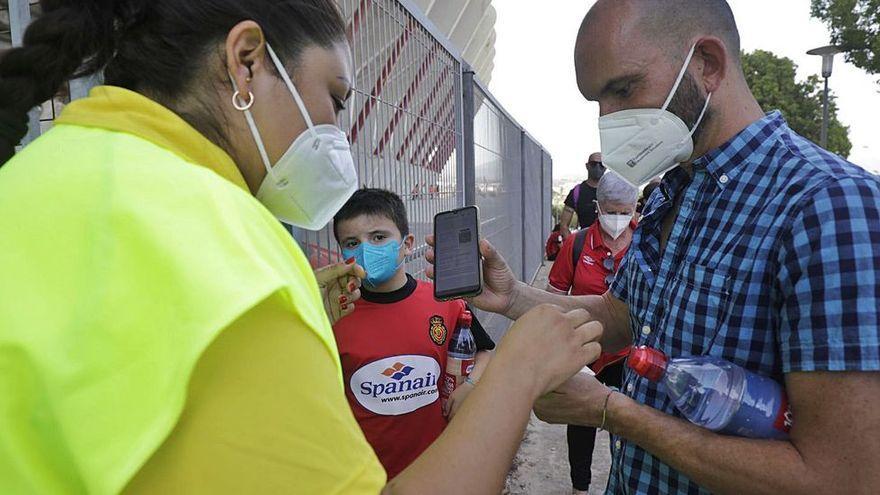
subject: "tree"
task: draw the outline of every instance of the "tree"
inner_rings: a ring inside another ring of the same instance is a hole
[[[872,74],[880,74],[880,0],[811,0],[811,14],[826,23],[831,31],[831,39],[832,43],[842,48],[848,61]]]
[[[792,130],[817,143],[820,141],[823,112],[822,100],[824,87],[818,76],[811,76],[805,81],[797,81],[796,76],[797,67],[791,59],[777,56],[770,52],[762,50],[742,54],[742,63],[747,82],[761,107],[767,111],[775,109],[781,110]],[[837,108],[833,94],[829,98],[829,113],[828,150],[847,158],[852,148],[848,135],[849,129],[837,119]]]

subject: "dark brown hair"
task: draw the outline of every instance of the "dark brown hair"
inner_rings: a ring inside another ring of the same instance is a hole
[[[8,160],[26,131],[27,111],[53,97],[67,80],[104,70],[105,82],[143,93],[173,108],[173,103],[196,95],[201,85],[195,84],[202,69],[204,57],[223,41],[232,27],[244,20],[252,20],[261,26],[268,41],[286,62],[294,66],[302,50],[309,45],[328,47],[345,39],[345,26],[333,0],[41,0],[42,15],[30,24],[24,35],[23,46],[6,51],[0,59],[0,165]],[[224,139],[218,119],[208,111],[203,115],[180,115],[192,125],[216,141]]]

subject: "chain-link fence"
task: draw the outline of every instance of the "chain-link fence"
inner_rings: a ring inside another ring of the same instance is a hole
[[[469,72],[465,72],[463,80],[465,87],[464,95],[465,119],[472,119],[464,126],[466,150],[472,150],[472,163],[469,158],[465,167],[473,167],[473,203],[480,207],[481,235],[490,241],[503,255],[518,278],[528,282],[533,279],[543,260],[543,239],[549,233],[550,199],[552,174],[552,163],[548,154],[503,108],[482,85]],[[509,325],[509,321],[496,314],[479,313],[480,320],[495,338],[500,337]],[[472,121],[472,133],[469,125]]]
[[[343,117],[342,128],[349,136],[362,187],[386,188],[403,197],[417,246],[406,267],[411,275],[425,279],[425,236],[432,232],[434,214],[474,203],[480,208],[481,234],[498,248],[519,278],[530,282],[542,262],[544,237],[550,232],[552,164],[550,155],[512,118],[474,76],[456,48],[426,19],[410,0],[337,0],[347,24],[347,32],[353,53],[355,78],[352,98]],[[85,96],[89,87],[100,82],[100,77],[71,81],[54,100],[32,113],[31,130],[23,145],[51,126],[55,116],[68,101]],[[331,227],[318,232],[291,229],[314,267],[341,260]],[[0,38],[5,34],[13,45],[20,44],[25,25],[40,10],[31,8],[35,0],[8,0],[8,10],[2,13],[6,31],[0,29]],[[498,315],[480,315],[484,326],[498,339],[510,323]]]

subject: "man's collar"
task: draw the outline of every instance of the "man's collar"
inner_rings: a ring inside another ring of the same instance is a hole
[[[604,243],[602,235],[601,222],[597,219],[588,229],[588,235],[590,242],[590,249],[594,251],[599,248],[610,251],[608,247]],[[638,223],[634,218],[630,223],[629,227],[634,231],[638,227]]]
[[[693,162],[693,169],[703,168],[710,176],[714,178],[720,189],[724,189],[736,177],[737,167],[748,164],[751,156],[765,148],[771,146],[780,132],[788,127],[780,111],[773,111],[751,124],[725,143],[704,155]]]

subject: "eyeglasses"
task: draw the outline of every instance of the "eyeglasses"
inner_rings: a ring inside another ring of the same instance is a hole
[[[604,166],[603,162],[591,161],[590,160],[587,164],[587,166],[599,166],[604,167]]]
[[[615,260],[613,256],[609,253],[602,261],[603,267],[611,273],[604,278],[606,286],[610,286],[613,282],[616,276],[615,264]]]

